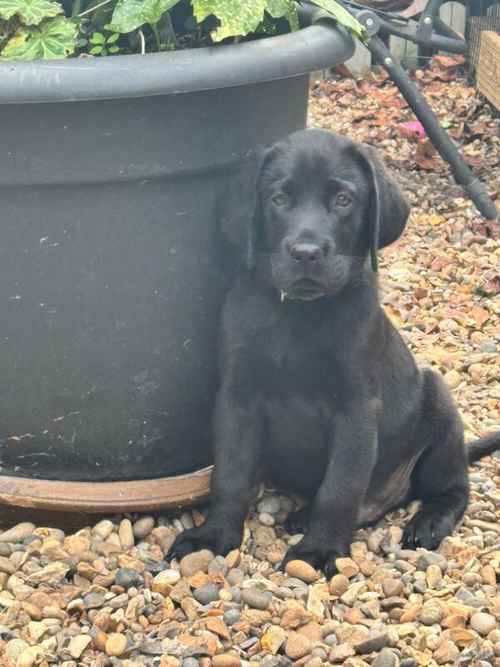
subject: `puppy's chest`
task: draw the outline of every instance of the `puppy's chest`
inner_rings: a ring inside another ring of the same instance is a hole
[[[291,397],[299,396],[305,399],[318,400],[326,399],[333,400],[342,387],[346,385],[346,372],[341,361],[336,356],[332,344],[326,345],[322,337],[315,335],[314,331],[296,331],[276,327],[262,332],[254,342],[254,349],[250,357],[254,360],[253,370],[258,388],[263,393],[278,400],[287,400]]]

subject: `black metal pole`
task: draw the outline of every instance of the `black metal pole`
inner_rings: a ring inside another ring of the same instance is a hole
[[[432,143],[443,158],[449,164],[455,180],[461,185],[483,216],[488,219],[495,221],[498,217],[498,211],[495,204],[489,196],[485,187],[471,171],[453,142],[441,125],[430,106],[400,64],[396,62],[390,52],[378,36],[373,36],[365,43],[375,60],[384,67],[394,82],[424,128]]]

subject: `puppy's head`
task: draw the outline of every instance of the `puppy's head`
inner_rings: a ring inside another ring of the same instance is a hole
[[[312,300],[335,294],[366,271],[367,257],[371,257],[372,269],[377,270],[377,250],[395,241],[402,234],[409,212],[409,208],[399,189],[388,176],[374,149],[356,144],[348,139],[323,130],[303,130],[295,133],[264,151],[259,151],[249,177],[255,192],[251,199],[252,214],[246,241],[248,268],[256,270],[284,296],[291,299]]]

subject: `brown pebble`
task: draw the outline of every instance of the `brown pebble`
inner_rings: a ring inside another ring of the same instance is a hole
[[[210,551],[205,549],[186,555],[180,562],[180,569],[182,577],[190,577],[199,572],[207,573],[210,562],[214,559],[214,554]]]
[[[42,618],[42,611],[35,605],[27,601],[23,601],[22,606],[23,610],[35,621],[40,621]]]
[[[308,563],[301,560],[292,560],[287,563],[285,570],[287,574],[291,577],[297,578],[309,584],[313,583],[319,579],[319,573]]]
[[[349,579],[355,576],[359,573],[359,566],[350,558],[337,558],[335,562],[336,567],[339,573],[345,575]]]
[[[310,640],[302,634],[295,632],[291,632],[288,637],[285,646],[285,652],[287,656],[293,660],[297,660],[309,654],[313,645]]]
[[[488,564],[481,568],[480,574],[484,583],[492,586],[496,586],[497,582],[496,574],[495,570],[492,566]]]
[[[330,652],[329,657],[330,662],[336,664],[343,663],[350,657],[354,656],[355,652],[353,648],[349,643],[343,643],[333,647]]]
[[[329,591],[331,595],[341,596],[346,592],[349,586],[349,579],[343,574],[338,574],[333,576],[329,583]]]
[[[402,582],[400,580],[388,577],[382,581],[382,589],[386,598],[395,597],[399,596],[402,592],[404,587]]]
[[[221,654],[213,656],[211,661],[212,667],[241,667],[241,661],[239,657],[234,654],[228,654]]]
[[[439,646],[432,656],[438,665],[446,664],[450,663],[454,663],[458,657],[460,652],[453,642],[448,640],[444,640]]]
[[[132,524],[129,519],[123,519],[120,523],[118,531],[118,535],[120,540],[121,546],[124,551],[131,549],[134,545],[135,541]]]
[[[125,651],[127,647],[127,640],[124,634],[118,633],[111,633],[108,637],[105,646],[105,651],[108,656],[120,657]]]

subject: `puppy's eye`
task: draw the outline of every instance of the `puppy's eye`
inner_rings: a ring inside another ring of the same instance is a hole
[[[284,193],[278,193],[272,197],[272,201],[276,206],[281,207],[285,206],[288,204],[289,200],[288,196]]]
[[[348,195],[344,193],[341,193],[336,196],[335,200],[335,204],[338,206],[342,207],[346,207],[350,205],[352,203],[352,199]]]

